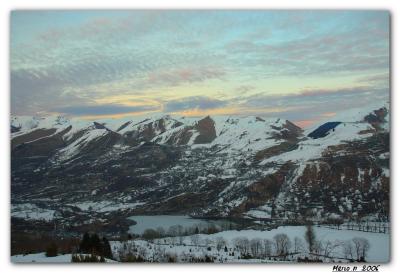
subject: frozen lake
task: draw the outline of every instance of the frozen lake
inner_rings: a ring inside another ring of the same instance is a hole
[[[130,226],[129,232],[135,234],[142,234],[147,229],[156,229],[161,226],[166,231],[172,226],[180,225],[185,228],[190,227],[196,226],[201,227],[206,227],[209,225],[213,224],[217,226],[226,226],[232,223],[227,220],[215,220],[195,219],[188,216],[182,215],[155,215],[153,216],[132,216],[127,218],[133,220],[138,224]]]

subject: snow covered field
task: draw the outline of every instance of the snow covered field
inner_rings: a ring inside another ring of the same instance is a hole
[[[82,210],[85,211],[105,212],[116,211],[125,209],[130,208],[134,208],[140,205],[145,204],[140,202],[130,203],[116,203],[109,201],[92,202],[88,201],[89,202],[83,202],[71,204],[69,205],[77,207]]]
[[[337,240],[342,242],[353,239],[355,237],[365,237],[370,243],[371,247],[368,253],[367,261],[376,262],[388,262],[390,255],[390,237],[388,234],[343,230],[337,230],[321,227],[314,227],[316,234],[318,240],[331,241],[335,241]],[[274,236],[280,233],[286,234],[291,239],[292,243],[296,237],[303,239],[306,230],[306,226],[282,226],[278,228],[268,231],[249,230],[237,231],[224,231],[219,233],[208,235],[200,235],[211,240],[221,236],[228,241],[230,241],[236,237],[243,236],[247,237],[250,240],[255,238],[268,239],[272,240]],[[338,249],[337,254],[341,254],[341,249]]]
[[[228,255],[235,247],[235,241],[239,238],[247,238],[250,242],[253,238],[262,240],[267,239],[273,242],[275,234],[286,234],[290,239],[292,243],[292,249],[296,239],[302,241],[303,251],[307,251],[304,236],[306,230],[306,226],[283,226],[269,231],[251,230],[243,230],[239,231],[233,230],[225,231],[209,235],[203,234],[188,236],[157,239],[152,242],[141,240],[137,240],[125,242],[114,241],[110,242],[114,256],[117,257],[122,253],[134,249],[148,260],[154,260],[159,254],[177,257],[177,261],[183,262],[187,262],[188,257],[203,257],[207,255],[214,257],[216,262],[271,262],[271,260],[253,259],[246,260],[238,259],[238,252],[233,255]],[[389,234],[356,231],[342,230],[336,230],[323,227],[314,227],[317,240],[325,244],[329,241],[337,246],[330,254],[331,257],[335,257],[339,260],[344,257],[344,247],[346,242],[350,241],[354,238],[360,237],[368,240],[370,247],[366,257],[366,262],[388,262],[390,258],[390,238]],[[217,245],[222,239],[224,240],[223,247],[218,250]],[[225,244],[229,248],[228,252],[224,251]],[[327,258],[326,262],[331,261]]]
[[[50,221],[54,219],[56,211],[48,209],[40,208],[34,204],[26,203],[22,204],[11,205],[11,216],[13,217],[26,219],[39,220]]]
[[[60,255],[53,257],[46,257],[45,253],[43,252],[41,253],[32,254],[24,255],[17,255],[11,256],[11,262],[16,263],[33,263],[31,262],[40,263],[71,263],[72,254],[68,254]],[[106,259],[104,260],[108,263],[114,263],[117,262],[109,259]]]

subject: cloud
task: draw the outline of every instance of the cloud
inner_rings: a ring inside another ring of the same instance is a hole
[[[78,108],[87,105],[96,105],[94,100],[108,103],[107,98],[118,96],[163,101],[167,110],[194,108],[221,107],[237,103],[241,106],[258,108],[290,105],[299,109],[305,105],[323,104],[324,100],[340,101],[337,96],[352,96],[350,91],[336,94],[325,89],[315,90],[315,94],[294,94],[290,97],[270,97],[267,90],[252,98],[242,96],[262,89],[259,83],[272,78],[282,82],[288,77],[298,77],[300,87],[303,80],[330,78],[340,77],[359,78],[365,75],[389,73],[389,17],[387,12],[301,11],[113,11],[19,12],[12,13],[11,26],[10,68],[11,72],[11,106],[13,114],[33,114],[51,112],[50,108],[59,109],[74,107],[70,112],[82,112]],[[195,88],[201,85],[208,87],[208,97],[197,97],[178,99],[181,94],[172,87]],[[382,82],[377,78],[360,80],[359,84],[377,85]],[[230,102],[213,99],[220,92],[229,93]],[[110,108],[104,108],[106,112],[114,113]],[[319,98],[318,92],[327,93]]]
[[[68,104],[88,104],[93,102],[90,98],[86,98],[72,93],[69,94],[63,93],[63,89],[67,87],[68,83],[61,78],[55,77],[53,75],[39,74],[32,73],[31,71],[25,70],[20,70],[16,71],[11,71],[10,76],[11,104],[11,113],[16,114],[28,115],[35,114],[45,114],[49,112],[49,107],[62,107]]]
[[[359,13],[337,13],[313,12],[307,18],[307,13],[300,13],[302,19],[295,24],[290,24],[291,28],[287,28],[286,23],[291,19],[279,20],[271,39],[257,40],[240,39],[241,37],[225,44],[225,51],[231,56],[242,56],[237,58],[231,58],[241,67],[250,67],[264,77],[287,76],[323,76],[353,73],[378,70],[389,70],[389,14],[384,12],[378,13],[367,13],[363,14]],[[283,38],[281,34],[283,30],[286,34]]]
[[[241,94],[242,94],[246,93],[255,89],[255,86],[251,85],[241,85],[237,87],[236,86],[235,91],[236,91],[240,93]]]
[[[168,86],[175,86],[184,83],[202,82],[211,79],[219,78],[219,79],[225,75],[225,72],[221,69],[213,67],[186,67],[188,68],[183,68],[166,71],[165,70],[161,71],[156,71],[148,74],[148,83],[156,84],[160,84]]]
[[[316,89],[304,90],[298,94],[280,95],[266,95],[262,93],[243,98],[239,106],[243,109],[251,109],[263,116],[276,116],[294,121],[316,120],[330,113],[353,108],[362,107],[380,101],[384,102],[389,100],[390,93],[388,88],[356,87],[351,88],[331,89]],[[262,114],[266,109],[284,107],[283,111],[272,111]]]
[[[375,86],[378,86],[389,87],[390,82],[390,78],[389,73],[381,73],[383,74],[378,74],[366,76],[361,77],[359,80],[360,83],[364,83],[371,84]]]
[[[48,28],[41,28],[33,35],[23,35],[23,27],[27,27],[29,14],[14,12],[12,20],[12,37],[24,37],[23,41],[13,39],[11,49],[11,87],[12,113],[31,114],[49,111],[49,104],[62,105],[69,104],[80,105],[87,105],[92,98],[101,99],[111,95],[140,95],[146,89],[155,90],[187,83],[193,83],[222,78],[226,73],[220,64],[223,57],[207,46],[202,46],[207,38],[217,37],[221,28],[217,26],[201,32],[196,31],[197,19],[190,18],[198,13],[186,12],[138,11],[132,12],[102,12],[98,13],[72,11],[68,12],[50,12],[52,20],[47,22]],[[23,25],[18,27],[15,17],[25,18]],[[31,25],[41,20],[35,15]],[[213,22],[205,20],[204,28]],[[64,26],[61,22],[66,20],[69,22]],[[41,17],[45,18],[49,13],[44,13]],[[68,20],[80,19],[76,23]],[[59,19],[54,17],[59,14]]]
[[[159,110],[159,106],[149,105],[129,106],[117,104],[104,104],[102,105],[88,105],[74,106],[70,106],[54,109],[54,111],[65,114],[81,116],[104,115],[112,115],[128,113],[146,112]]]
[[[203,96],[196,96],[194,97],[188,97],[176,100],[171,100],[165,103],[164,106],[164,111],[167,112],[175,112],[191,110],[206,110],[219,108],[223,107],[227,105],[227,102],[212,98]]]

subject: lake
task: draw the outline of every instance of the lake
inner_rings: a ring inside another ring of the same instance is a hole
[[[201,227],[206,227],[213,224],[219,227],[227,227],[230,225],[234,225],[231,221],[223,219],[219,220],[211,220],[192,218],[188,216],[184,215],[158,215],[148,216],[142,215],[144,216],[132,216],[127,218],[133,220],[138,224],[130,226],[129,232],[133,234],[137,234],[141,235],[147,229],[156,229],[160,227],[164,228],[167,232],[169,228],[173,226],[179,225],[185,228],[196,226]]]

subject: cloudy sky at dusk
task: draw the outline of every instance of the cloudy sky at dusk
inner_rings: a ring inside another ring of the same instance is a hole
[[[11,76],[11,114],[40,116],[59,114],[89,118],[162,113],[197,116],[209,115],[248,115],[275,116],[289,119],[302,126],[306,126],[322,118],[351,107],[361,107],[376,101],[387,101],[389,97],[389,13],[383,11],[132,11],[14,11],[11,16],[11,57],[10,62]]]

